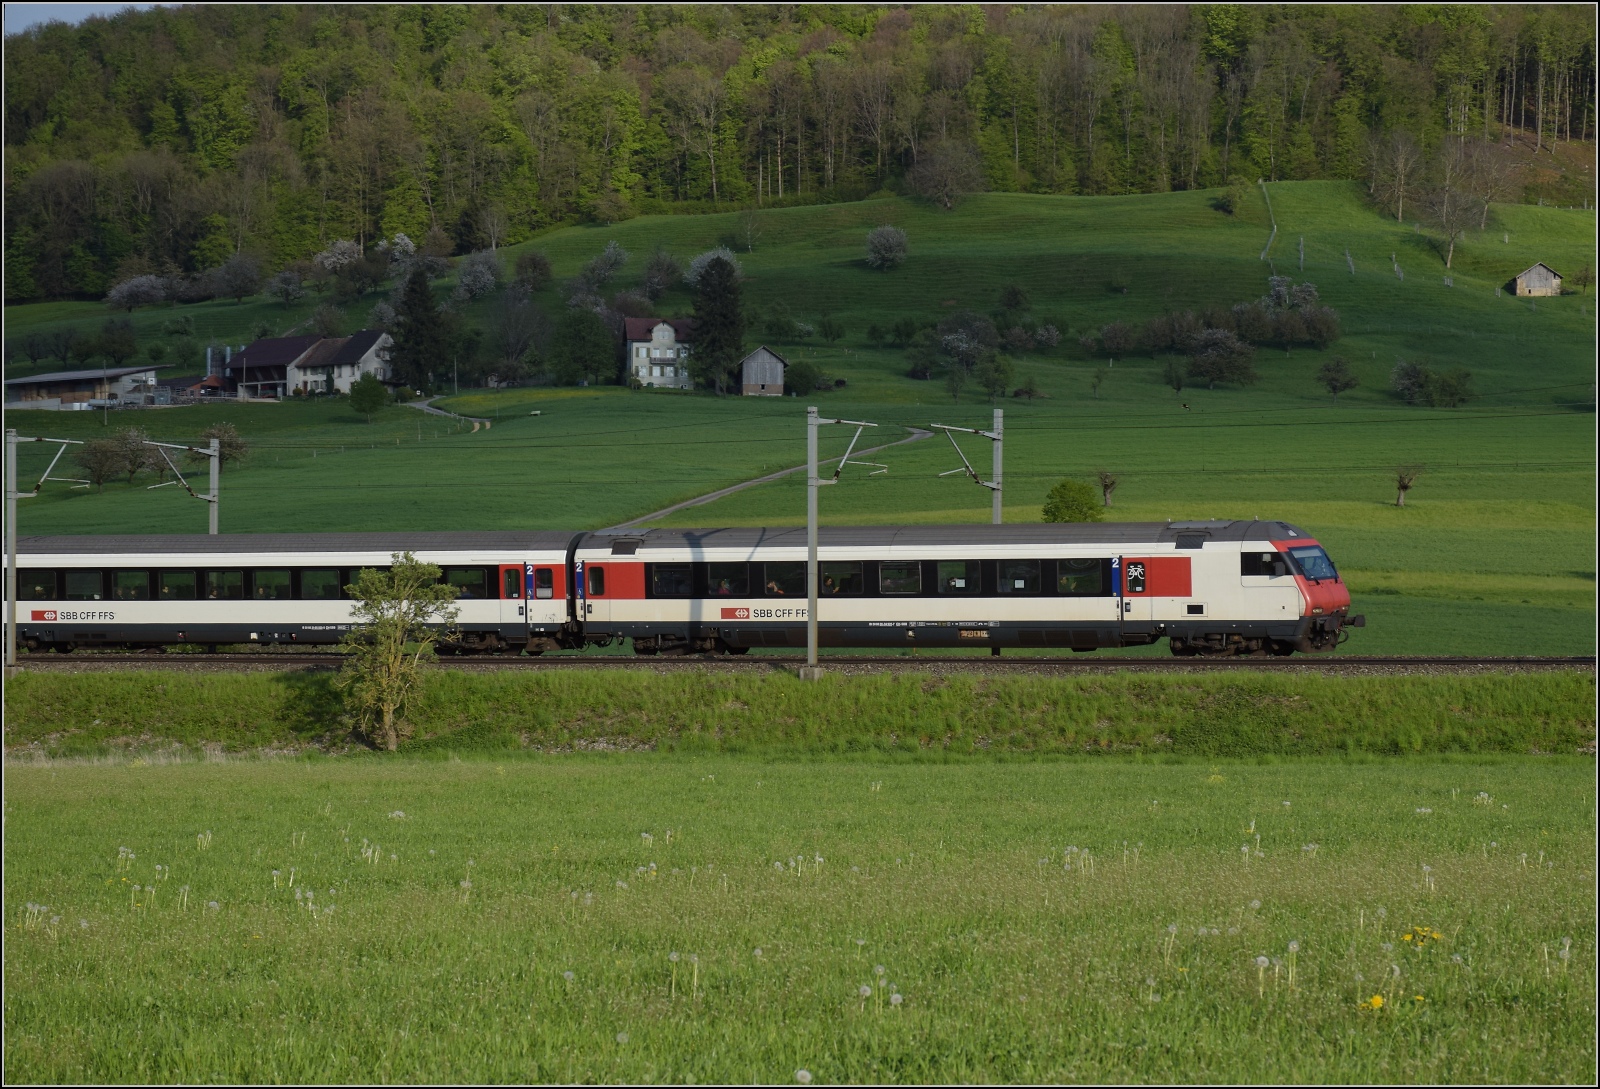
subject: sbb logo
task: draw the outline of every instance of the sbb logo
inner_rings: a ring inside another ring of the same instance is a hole
[[[740,620],[746,620],[750,619],[750,608],[731,608],[725,607],[721,609],[721,618],[725,620],[729,619]]]
[[[32,610],[32,621],[42,621],[53,622],[57,620],[57,610]]]

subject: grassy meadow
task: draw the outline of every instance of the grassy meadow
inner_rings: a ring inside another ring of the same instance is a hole
[[[814,398],[825,413],[877,421],[885,442],[932,422],[987,427],[992,406],[973,389],[953,403],[941,383],[908,380],[901,351],[868,345],[865,328],[909,317],[928,322],[961,307],[992,310],[1005,283],[1025,286],[1035,315],[1068,333],[1060,349],[1015,360],[1046,396],[1006,400],[1006,520],[1035,521],[1046,490],[1059,479],[1109,468],[1121,477],[1111,517],[1130,519],[1233,517],[1295,520],[1317,534],[1344,570],[1369,624],[1347,647],[1377,653],[1594,653],[1593,299],[1581,295],[1531,301],[1496,295],[1496,287],[1537,259],[1568,272],[1594,260],[1594,212],[1502,205],[1457,247],[1452,287],[1429,235],[1371,211],[1345,183],[1305,182],[1270,186],[1278,233],[1267,263],[1259,259],[1271,227],[1259,189],[1237,217],[1214,211],[1208,192],[1110,198],[980,195],[947,214],[901,199],[764,211],[753,251],[743,252],[748,310],[755,319],[781,300],[802,321],[833,315],[848,331],[840,343],[774,344],[790,357],[809,356],[847,386]],[[257,447],[249,462],[225,475],[223,531],[360,529],[589,528],[611,525],[804,459],[804,403],[602,388],[465,391],[443,407],[498,421],[479,433],[405,407],[388,408],[370,425],[338,404],[245,405],[138,413],[136,421],[161,437],[186,438],[220,417],[236,422]],[[1114,319],[1136,324],[1166,309],[1230,304],[1259,296],[1271,271],[1312,279],[1343,316],[1344,338],[1327,351],[1261,349],[1255,387],[1172,391],[1161,382],[1166,358],[1088,358],[1076,338]],[[890,465],[886,476],[852,473],[822,496],[823,520],[834,523],[987,521],[989,493],[942,472],[960,463],[942,438],[898,447],[872,459]],[[204,508],[173,488],[150,493],[141,482],[90,494],[55,484],[21,506],[23,532],[192,531],[204,524]],[[644,217],[615,225],[562,228],[522,245],[549,253],[559,280],[615,237],[636,256],[618,284],[631,287],[655,245],[686,255],[718,243],[738,227],[734,215]],[[802,481],[792,477],[673,515],[666,525],[793,524],[803,519]],[[1387,389],[1397,359],[1471,369],[1479,398],[1456,410],[1405,407]],[[865,230],[887,220],[908,230],[911,260],[889,275],[869,270],[860,257]],[[97,414],[9,413],[23,432],[81,437],[102,433]],[[104,314],[90,303],[8,307],[8,333]],[[1328,355],[1347,356],[1363,383],[1333,404],[1313,376]],[[261,302],[188,307],[221,329],[231,308],[247,327]],[[1393,469],[1404,463],[1425,467],[1403,510],[1394,508]],[[692,302],[681,288],[663,299],[663,313],[688,313]],[[22,477],[43,470],[48,449],[25,450]],[[171,314],[159,309],[133,315],[153,331]],[[966,439],[969,458],[987,465],[986,443]],[[835,428],[824,448],[838,454],[849,436]],[[487,302],[469,307],[469,317],[487,322]],[[749,343],[765,336],[752,319]]]
[[[1152,761],[921,764],[637,755],[489,759],[7,766],[5,1066],[11,1081],[599,1081],[812,1083],[1034,1081],[1592,1082],[1595,1072],[1593,760],[1546,758],[1263,763]]]
[[[1595,679],[1591,671],[1430,676],[1289,675],[1248,671],[1211,675],[829,674],[819,682],[801,682],[787,669],[761,673],[570,670],[484,673],[443,669],[427,672],[404,710],[415,735],[404,751],[436,754],[613,749],[792,757],[808,754],[877,753],[932,760],[978,755],[1144,754],[1204,757],[1592,753],[1595,739]],[[96,673],[26,671],[8,683],[5,746],[7,759],[134,757],[183,760],[206,752],[339,751],[348,747],[350,726],[330,672],[216,674],[154,670]]]

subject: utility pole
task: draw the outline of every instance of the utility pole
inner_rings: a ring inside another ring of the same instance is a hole
[[[7,632],[5,656],[6,676],[11,676],[17,668],[18,582],[17,499],[36,497],[43,483],[51,479],[67,480],[52,477],[51,473],[69,445],[83,445],[80,440],[58,439],[19,436],[13,428],[6,431],[5,483],[6,506],[5,510],[7,566],[5,584]],[[18,447],[21,442],[50,442],[60,444],[60,448],[31,492],[20,493],[17,482],[17,463]],[[87,481],[72,480],[78,484],[87,485]]]
[[[150,491],[175,482],[193,497],[209,503],[209,535],[219,534],[220,479],[220,439],[211,438],[207,449],[177,444],[170,444],[146,440],[145,445],[157,447],[176,477],[175,481],[166,482],[146,488]],[[197,494],[184,478],[177,466],[165,453],[166,449],[180,450],[209,458],[210,494]]]
[[[865,427],[878,427],[875,423],[837,419],[820,419],[816,406],[809,406],[807,414],[807,573],[808,595],[807,628],[807,664],[798,672],[801,680],[819,680],[822,672],[818,663],[818,599],[819,595],[818,560],[818,491],[820,487],[838,483],[843,468],[848,464],[871,466],[877,470],[872,475],[887,472],[887,467],[878,463],[850,462],[850,456]],[[830,479],[824,481],[819,478],[818,463],[818,434],[820,425],[842,424],[856,427],[856,431]]]
[[[994,409],[992,431],[935,424],[929,426],[945,433],[962,462],[962,466],[938,475],[945,476],[960,473],[966,475],[975,483],[992,491],[992,524],[1000,525],[1003,518],[1003,493],[1002,480],[1003,458],[1003,410]],[[983,480],[970,463],[953,437],[956,432],[978,435],[992,440],[992,480]]]

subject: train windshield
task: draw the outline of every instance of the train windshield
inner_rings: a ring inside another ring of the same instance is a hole
[[[1305,577],[1318,581],[1326,579],[1337,580],[1339,576],[1333,564],[1323,549],[1315,546],[1290,549],[1290,553],[1296,561]]]

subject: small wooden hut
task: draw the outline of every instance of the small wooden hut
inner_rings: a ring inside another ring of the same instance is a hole
[[[1560,296],[1561,290],[1562,276],[1540,261],[1515,277],[1515,295],[1532,297]]]

